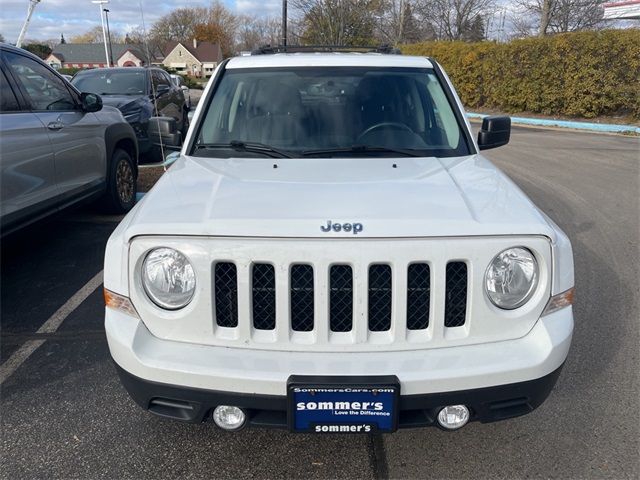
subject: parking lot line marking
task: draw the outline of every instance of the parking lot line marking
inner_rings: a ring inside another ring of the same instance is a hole
[[[37,331],[38,334],[55,332],[67,317],[95,291],[103,283],[103,271],[100,271],[69,299],[54,313],[49,318]],[[0,385],[18,369],[46,340],[42,339],[36,339],[27,341],[0,366]]]

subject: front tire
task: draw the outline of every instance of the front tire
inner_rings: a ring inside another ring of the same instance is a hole
[[[135,205],[137,190],[137,175],[135,165],[129,153],[121,149],[116,149],[113,154],[109,166],[109,173],[108,177],[107,190],[101,202],[103,209],[109,213],[120,214],[128,212]]]

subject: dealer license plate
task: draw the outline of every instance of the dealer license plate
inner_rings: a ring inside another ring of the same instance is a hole
[[[399,394],[399,384],[396,377],[381,377],[358,379],[354,382],[352,377],[323,378],[321,382],[314,382],[310,377],[291,377],[288,387],[289,425],[291,430],[298,432],[319,433],[358,433],[391,432],[397,429],[397,413]]]

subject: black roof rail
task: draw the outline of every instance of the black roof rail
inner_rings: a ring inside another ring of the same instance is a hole
[[[282,53],[329,53],[333,52],[352,53],[370,53],[393,54],[401,54],[400,50],[387,44],[376,46],[348,46],[326,45],[289,45],[285,46],[279,45],[276,46],[266,45],[259,47],[251,52],[252,55],[258,55]]]

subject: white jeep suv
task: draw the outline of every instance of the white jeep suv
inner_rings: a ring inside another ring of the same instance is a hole
[[[526,414],[540,405],[550,393],[568,353],[573,329],[573,259],[569,238],[479,151],[508,143],[511,125],[508,117],[486,117],[476,142],[457,94],[440,66],[433,59],[376,53],[263,53],[230,59],[219,65],[199,104],[179,159],[115,230],[107,245],[105,264],[106,332],[110,350],[125,388],[140,406],[158,415],[191,422],[212,421],[223,429],[236,430],[246,425],[280,427],[299,432],[389,432],[399,428],[432,425],[455,430],[470,421],[488,422]]]

